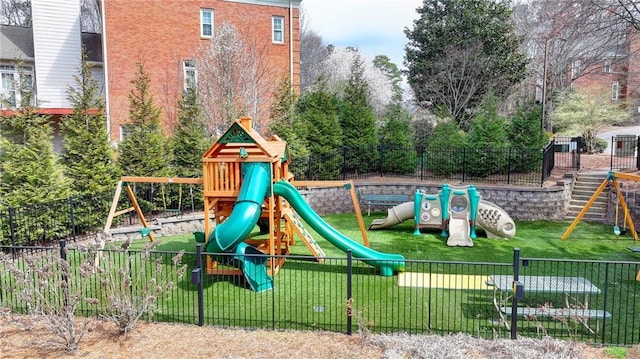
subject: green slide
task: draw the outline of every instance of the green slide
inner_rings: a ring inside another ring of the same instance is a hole
[[[287,182],[282,181],[275,184],[273,189],[275,194],[284,197],[301,217],[318,233],[334,245],[343,251],[351,249],[355,258],[363,259],[364,262],[380,269],[383,276],[392,276],[395,271],[403,271],[405,267],[404,257],[398,254],[389,254],[378,252],[353,241],[337,231],[323,220],[307,203],[297,190],[297,189]]]
[[[272,289],[274,283],[267,273],[265,264],[266,258],[245,255],[261,254],[261,252],[243,242],[258,222],[261,212],[261,207],[271,182],[270,170],[267,163],[248,163],[243,166],[244,176],[240,191],[231,213],[223,223],[218,224],[207,240],[205,247],[205,252],[218,253],[235,251],[234,261],[237,261],[252,289],[257,292]]]

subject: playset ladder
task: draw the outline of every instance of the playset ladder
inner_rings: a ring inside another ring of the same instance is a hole
[[[300,237],[316,259],[322,264],[326,255],[322,249],[311,235],[305,228],[299,216],[295,212],[291,212],[291,213],[284,214],[288,221],[292,224],[295,231]]]

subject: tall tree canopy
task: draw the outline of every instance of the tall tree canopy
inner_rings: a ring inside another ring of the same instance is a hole
[[[524,78],[527,61],[526,57],[518,51],[520,42],[513,30],[511,18],[512,13],[508,0],[424,0],[422,7],[417,9],[420,16],[414,23],[412,29],[404,29],[409,42],[406,47],[405,64],[407,68],[408,81],[419,104],[428,108],[443,106],[462,128],[467,128],[474,109],[482,102],[489,90],[500,97],[506,94],[511,86]]]

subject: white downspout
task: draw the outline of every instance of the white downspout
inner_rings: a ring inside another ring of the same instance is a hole
[[[104,81],[105,101],[105,114],[107,131],[108,141],[112,142],[111,135],[110,107],[109,88],[109,83],[107,53],[107,46],[105,6],[105,0],[100,0],[102,27],[102,44],[103,66]]]
[[[292,92],[293,90],[293,71],[294,73],[293,64],[293,0],[290,0],[289,3],[289,38],[289,44],[290,66],[290,86]]]

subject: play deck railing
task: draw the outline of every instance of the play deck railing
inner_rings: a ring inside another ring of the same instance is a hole
[[[221,162],[205,159],[203,170],[204,170],[204,177],[212,180],[204,182],[204,196],[217,196],[228,197],[237,196],[242,180],[242,163],[236,162]]]

